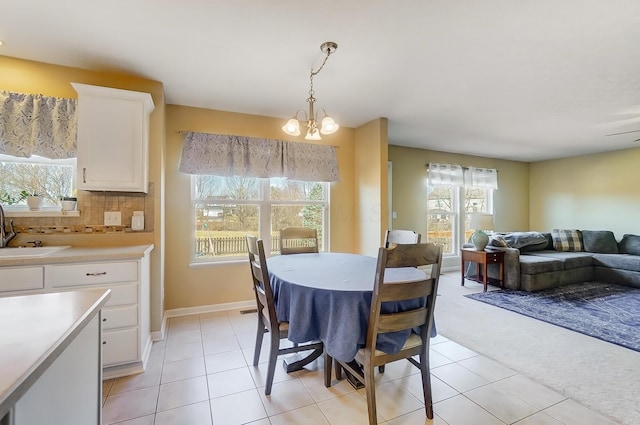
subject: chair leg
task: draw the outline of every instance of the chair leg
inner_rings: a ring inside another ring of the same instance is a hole
[[[421,354],[420,357],[420,368],[421,372],[423,389],[423,393],[426,415],[428,419],[433,419],[433,407],[431,386],[430,375],[430,370],[428,354],[427,355]]]
[[[377,412],[376,407],[375,386],[374,367],[369,364],[363,365],[365,390],[366,394],[368,411],[369,421],[369,425],[377,425]]]
[[[267,375],[265,385],[265,395],[270,395],[274,377],[275,372],[275,368],[279,352],[279,336],[272,332],[271,339]]]
[[[328,354],[325,347],[324,358],[324,383],[327,388],[331,386],[332,369],[333,359],[332,357],[328,355]]]
[[[266,330],[264,325],[260,316],[258,316],[258,323],[254,351],[253,366],[257,366],[259,362],[260,355],[263,338],[264,334]]]
[[[378,369],[379,373],[384,373],[385,371],[385,365],[381,365],[377,367],[379,368]]]
[[[343,370],[338,360],[334,360],[335,372],[337,381],[338,380],[342,380],[343,378],[343,374],[342,372]]]

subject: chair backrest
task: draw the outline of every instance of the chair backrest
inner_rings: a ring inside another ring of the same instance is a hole
[[[411,230],[397,230],[387,230],[385,235],[384,248],[389,248],[390,244],[415,244],[420,243],[421,239],[421,234],[415,232]]]
[[[311,253],[318,253],[318,242],[316,229],[304,227],[289,227],[280,230],[280,252],[284,255],[288,254]]]
[[[246,240],[254,290],[257,304],[258,314],[262,314],[265,324],[270,331],[278,332],[278,322],[272,290],[270,283],[265,253],[262,240],[250,235],[246,235]]]
[[[388,248],[381,247],[379,251],[365,349],[371,353],[375,353],[376,342],[379,333],[393,332],[421,327],[420,335],[423,341],[428,341],[433,324],[434,310],[442,258],[442,247],[431,243],[424,244],[401,244]],[[386,268],[409,267],[418,267],[431,265],[430,275],[419,281],[405,282],[384,283],[384,277]],[[410,310],[392,313],[381,313],[381,304],[390,301],[398,301],[415,299],[426,296],[426,303]]]

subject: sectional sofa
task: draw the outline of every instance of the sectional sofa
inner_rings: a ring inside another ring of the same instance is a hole
[[[536,291],[573,283],[596,281],[615,283],[640,288],[640,235],[625,234],[619,242],[611,231],[575,230],[554,229],[551,233],[525,232],[496,233],[492,236],[487,250],[505,250],[504,265],[504,284],[506,288],[530,291]],[[497,279],[499,271],[497,265],[489,265],[488,276]]]

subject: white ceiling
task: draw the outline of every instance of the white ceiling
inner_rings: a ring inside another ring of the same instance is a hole
[[[338,49],[314,80],[317,106],[325,108],[341,125],[356,127],[378,117],[388,117],[390,144],[524,161],[532,161],[606,151],[640,147],[640,132],[605,138],[606,134],[640,129],[640,0],[332,0],[313,2],[290,0],[57,0],[0,0],[0,55],[97,70],[122,71],[163,82],[168,103],[286,118],[307,104],[310,68],[319,66],[323,58],[319,45],[326,40],[338,42]]]

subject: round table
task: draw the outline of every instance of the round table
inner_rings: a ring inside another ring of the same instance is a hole
[[[354,358],[358,349],[364,346],[373,290],[377,259],[369,256],[340,253],[306,254],[283,255],[271,257],[267,261],[278,319],[289,322],[289,340],[299,343],[316,340],[322,340],[329,355],[339,360],[348,362]],[[421,280],[425,279],[425,273],[415,268],[390,268],[385,271],[385,282]],[[396,352],[401,348],[409,334],[409,331],[380,335],[377,348],[390,353]],[[383,311],[390,312],[416,307],[426,302],[425,298],[383,304]]]

